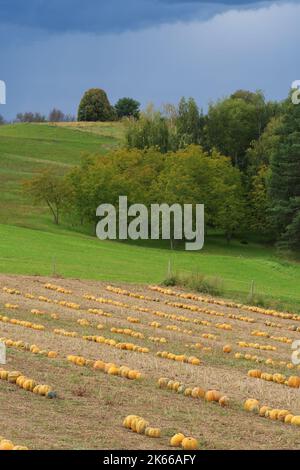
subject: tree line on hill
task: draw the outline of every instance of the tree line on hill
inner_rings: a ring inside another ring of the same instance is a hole
[[[80,121],[91,121],[95,122],[102,121],[115,121],[124,118],[131,118],[138,119],[140,114],[140,103],[132,98],[125,97],[118,100],[116,104],[112,106],[109,101],[107,95],[104,90],[98,89],[90,89],[83,96],[78,109],[77,120]],[[53,108],[47,116],[39,112],[30,112],[18,113],[12,122],[17,123],[35,123],[58,122],[72,122],[76,121],[76,117],[70,114],[66,114],[57,108]],[[4,125],[6,122],[3,116],[0,114],[0,125]]]
[[[59,122],[71,122],[76,121],[76,117],[70,114],[64,114],[60,109],[54,108],[50,111],[48,116],[38,112],[31,112],[17,113],[16,117],[11,122],[14,123],[36,123]],[[3,116],[0,115],[0,125],[8,124],[10,121],[6,121]]]
[[[152,105],[142,112],[128,114],[128,105],[136,100],[126,99],[120,106],[124,116],[130,117],[126,122],[126,142],[124,148],[108,152],[105,156],[95,155],[86,155],[79,166],[74,168],[62,179],[51,173],[38,175],[26,184],[27,191],[38,201],[46,202],[54,214],[55,222],[59,223],[59,214],[70,214],[73,223],[90,224],[96,222],[96,208],[103,202],[117,204],[119,195],[128,195],[128,203],[141,202],[147,205],[154,203],[205,203],[206,226],[222,230],[228,241],[235,235],[253,234],[287,249],[296,250],[300,248],[300,106],[294,105],[289,97],[281,102],[267,101],[262,93],[239,90],[228,97],[210,104],[206,115],[200,110],[194,99],[182,98],[177,106],[168,104],[158,111]],[[110,105],[105,92],[93,89],[85,93],[78,110],[78,120],[115,120],[116,107]]]

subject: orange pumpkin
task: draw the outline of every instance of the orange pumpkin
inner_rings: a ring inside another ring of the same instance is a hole
[[[193,365],[199,365],[201,364],[201,360],[198,358],[191,356],[192,357],[188,358],[188,363],[192,364]]]
[[[273,374],[273,380],[276,384],[277,383],[281,384],[285,382],[286,378],[284,375],[278,373],[274,373],[276,374]]]
[[[259,416],[264,417],[266,416],[266,412],[269,411],[271,411],[271,408],[265,405],[263,406],[259,409]]]
[[[224,396],[219,399],[219,404],[223,407],[228,406],[229,404],[229,398],[226,396]]]
[[[133,380],[141,378],[141,373],[135,370],[129,370],[128,375],[127,373],[127,378],[131,380]]]
[[[104,370],[105,366],[105,362],[101,361],[102,360],[97,360],[96,362],[95,360],[94,367],[93,365],[94,369]]]
[[[199,392],[202,390],[198,387],[194,387],[192,390],[191,396],[194,398],[198,398],[200,397]]]
[[[177,391],[181,384],[179,383],[181,382],[176,381],[173,383],[172,390]]]
[[[149,437],[156,438],[162,437],[161,436],[161,430],[158,428],[147,427],[145,431],[145,435]]]
[[[261,370],[253,369],[255,370],[249,370],[248,372],[248,376],[254,378],[260,378],[262,374]]]
[[[182,442],[185,437],[184,434],[180,433],[177,433],[172,437],[170,441],[170,445],[173,447],[180,447]]]
[[[291,424],[292,418],[293,420],[294,415],[290,414],[289,414],[285,416],[284,421],[286,424]]]
[[[135,417],[137,418],[133,418],[131,422],[131,429],[133,432],[137,432],[137,425],[141,418],[142,417]]]
[[[205,400],[210,402],[215,401],[219,401],[222,396],[221,392],[220,392],[216,390],[208,390],[205,394]]]
[[[134,419],[136,419],[140,418],[139,416],[135,415],[129,415],[124,419],[123,424],[123,426],[128,429],[131,429],[131,426]]]
[[[53,351],[49,351],[48,353],[48,357],[51,358],[56,358],[58,354],[57,352]]]
[[[272,420],[277,420],[278,418],[278,417],[280,410],[278,409],[273,409],[269,412],[269,416],[268,417]]]
[[[107,374],[108,372],[108,370],[112,367],[117,367],[116,364],[112,363],[105,363],[104,370]]]
[[[162,378],[159,378],[158,383],[159,388],[167,388],[167,385],[169,381],[169,379],[164,377],[160,377]]]
[[[197,440],[197,439],[191,437],[187,437],[183,439],[181,445],[184,450],[195,450],[199,449],[199,443]]]
[[[247,399],[244,404],[244,409],[247,411],[258,413],[259,411],[259,401],[255,399]]]
[[[116,376],[119,375],[119,368],[115,366],[111,366],[108,370],[108,372],[107,370],[108,375],[112,375]]]
[[[2,440],[0,443],[0,450],[13,450],[14,445],[13,444],[11,441],[7,440]]]
[[[144,434],[146,429],[149,425],[149,424],[150,423],[142,418],[138,420],[137,419],[136,428],[136,432],[139,434]]]
[[[286,410],[280,410],[278,414],[278,415],[277,419],[283,422],[285,421],[285,417],[289,415],[290,413],[290,411]]]
[[[298,376],[290,376],[288,380],[288,386],[294,388],[299,388],[300,386],[300,377]]]
[[[293,425],[300,426],[300,416],[298,415],[296,416],[294,416],[291,420],[291,424]]]

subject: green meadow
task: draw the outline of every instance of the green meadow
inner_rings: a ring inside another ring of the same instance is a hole
[[[62,174],[69,170],[72,166],[78,164],[84,153],[103,153],[119,144],[121,137],[119,127],[112,125],[108,126],[98,125],[93,126],[97,131],[92,132],[87,129],[84,133],[80,128],[74,128],[73,123],[68,126],[58,126],[42,124],[20,124],[0,126],[0,177],[1,193],[0,222],[26,227],[45,228],[52,223],[46,209],[33,206],[31,201],[25,196],[22,187],[22,182],[31,177],[34,173],[46,168],[55,168]]]

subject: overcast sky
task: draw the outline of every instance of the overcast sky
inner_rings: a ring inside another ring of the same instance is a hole
[[[149,101],[159,105],[165,102],[177,102],[181,96],[193,96],[205,110],[209,102],[225,96],[240,88],[253,90],[262,89],[269,99],[282,99],[287,96],[292,81],[300,78],[298,46],[300,42],[300,2],[295,0],[287,1],[253,1],[229,0],[204,2],[199,0],[0,0],[0,80],[5,80],[7,87],[7,104],[0,107],[0,113],[9,118],[13,118],[17,112],[34,111],[46,113],[55,106],[67,113],[75,113],[81,96],[87,88],[100,87],[106,90],[112,103],[122,96],[130,96],[140,101],[144,107]]]

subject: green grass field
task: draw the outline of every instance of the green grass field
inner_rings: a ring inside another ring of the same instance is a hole
[[[171,251],[167,244],[140,244],[113,242],[101,242],[94,237],[72,230],[66,224],[59,227],[54,226],[46,209],[42,207],[34,207],[22,192],[21,185],[22,181],[41,169],[53,165],[63,173],[79,162],[83,152],[103,153],[122,142],[123,129],[121,124],[109,125],[105,124],[80,126],[74,123],[68,125],[20,124],[0,127],[0,171],[1,193],[0,222],[0,272],[6,273],[52,275],[55,268],[57,274],[68,277],[147,283],[162,281],[166,276],[170,260],[173,271],[182,271],[197,272],[224,279],[224,292],[229,297],[240,298],[245,301],[250,290],[251,281],[254,280],[256,291],[272,301],[279,302],[287,308],[300,311],[300,264],[295,261],[288,261],[279,257],[273,248],[251,243],[243,245],[238,241],[234,241],[228,246],[222,236],[211,235],[207,238],[204,249],[199,253],[185,252],[181,250]]]
[[[21,124],[0,126],[0,175],[1,193],[0,222],[21,226],[40,228],[46,228],[50,221],[47,211],[43,208],[38,208],[32,205],[31,201],[25,196],[22,190],[22,182],[30,177],[35,173],[47,167],[55,168],[62,174],[78,163],[85,152],[92,153],[103,153],[119,144],[122,137],[120,126],[113,125],[107,126],[99,124],[83,128],[85,133],[70,122],[69,126],[58,126],[42,124]],[[94,131],[90,132],[93,127]]]
[[[250,290],[251,280],[254,280],[257,292],[274,301],[278,300],[287,307],[298,310],[300,306],[299,282],[300,278],[300,264],[283,261],[276,257],[273,250],[254,245],[243,247],[236,241],[229,247],[216,237],[210,237],[202,251],[198,253],[179,251],[170,251],[167,246],[147,247],[126,243],[107,241],[103,242],[93,237],[62,229],[50,232],[5,225],[0,225],[1,244],[0,249],[0,272],[8,273],[51,275],[55,273],[66,277],[147,283],[160,282],[166,277],[170,260],[173,271],[188,271],[204,273],[211,277],[218,276],[224,279],[224,289],[227,296],[243,299],[245,301]]]

